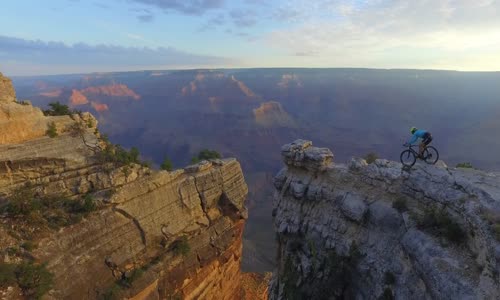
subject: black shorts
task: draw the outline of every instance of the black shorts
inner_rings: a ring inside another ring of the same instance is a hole
[[[428,145],[432,142],[433,138],[431,134],[428,132],[424,134],[423,138],[422,143],[427,146]]]

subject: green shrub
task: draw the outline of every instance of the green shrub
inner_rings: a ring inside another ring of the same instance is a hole
[[[6,287],[15,283],[16,283],[16,273],[15,275],[16,266],[15,264],[11,264],[0,262],[0,288]]]
[[[417,228],[427,231],[436,236],[441,236],[454,243],[459,244],[465,241],[467,236],[465,232],[458,223],[457,223],[443,210],[438,211],[434,209],[430,208],[431,209],[426,209],[423,216],[417,218]]]
[[[171,248],[175,255],[177,256],[181,255],[186,256],[188,255],[191,249],[186,236],[184,236],[174,241]]]
[[[469,162],[464,162],[462,163],[458,163],[456,166],[456,168],[473,168],[472,164]]]
[[[221,155],[216,151],[214,150],[204,149],[199,153],[198,158],[201,160],[216,159],[220,159],[221,157]]]
[[[166,156],[163,162],[160,166],[160,167],[162,170],[171,171],[173,170],[173,166],[171,160],[167,157]]]
[[[394,208],[400,212],[404,212],[408,210],[407,204],[405,199],[403,198],[399,198],[394,201],[393,200],[392,207]]]
[[[141,163],[139,159],[140,154],[138,149],[136,147],[132,147],[129,152],[121,146],[117,145],[108,142],[104,142],[106,143],[104,150],[99,153],[100,156],[103,161],[117,164],[122,165],[127,165],[133,163],[137,164]],[[106,138],[102,139],[107,141],[107,137],[103,136]]]
[[[69,108],[67,105],[64,105],[60,103],[57,101],[58,102],[53,102],[48,104],[48,105],[50,108],[46,110],[43,111],[43,113],[47,116],[55,116],[70,115],[73,113]]]
[[[73,203],[71,207],[71,212],[74,213],[86,215],[91,212],[96,210],[97,206],[94,197],[90,194],[86,194],[81,200],[77,201],[72,201]]]
[[[35,199],[33,191],[30,187],[24,187],[18,189],[14,191],[4,209],[6,213],[10,216],[14,217],[19,216],[28,216],[32,212],[36,210],[40,209],[40,202]]]
[[[366,154],[364,158],[368,164],[372,164],[373,163],[379,158],[377,154],[375,152],[371,152],[367,154]]]
[[[50,137],[50,138],[54,138],[58,136],[57,130],[56,126],[54,122],[50,122],[46,131],[46,135]]]
[[[386,271],[384,275],[384,283],[387,285],[391,285],[395,284],[396,280],[396,279],[395,275],[391,272],[390,271]]]
[[[35,249],[36,249],[36,244],[35,244],[31,241],[26,241],[21,244],[21,246],[22,248],[29,252],[30,252]]]
[[[198,156],[194,157],[191,159],[191,163],[197,163],[203,160],[215,159],[219,159],[222,158],[221,154],[214,150],[204,149],[203,150],[199,152]]]
[[[55,229],[73,224],[79,222],[83,216],[97,209],[96,202],[91,194],[87,194],[81,199],[77,200],[73,200],[62,197],[35,197],[33,190],[29,187],[25,187],[14,191],[12,195],[8,200],[7,204],[3,210],[10,218],[19,217],[23,217],[23,220],[27,222],[31,225],[36,225],[43,226],[47,225],[51,228]]]
[[[31,263],[23,263],[18,266],[15,271],[16,276],[18,285],[22,289],[24,294],[27,296],[38,299],[51,289],[53,284],[53,275],[47,270],[45,265],[38,265]]]

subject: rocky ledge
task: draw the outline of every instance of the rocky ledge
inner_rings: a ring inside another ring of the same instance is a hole
[[[500,175],[472,169],[449,168],[441,161],[434,166],[419,163],[409,170],[403,169],[400,163],[379,159],[369,165],[365,160],[357,158],[346,164],[333,164],[333,153],[327,149],[315,148],[310,141],[298,140],[282,147],[282,155],[286,166],[274,178],[275,191],[273,216],[279,245],[277,269],[270,284],[269,299],[500,299],[499,271],[500,247]]]

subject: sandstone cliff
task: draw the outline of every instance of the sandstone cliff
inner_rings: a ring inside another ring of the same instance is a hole
[[[58,116],[44,116],[40,109],[16,102],[10,81],[0,77],[0,210],[0,266],[7,274],[11,265],[15,266],[27,261],[36,265],[43,265],[53,275],[53,284],[44,297],[51,299],[239,299],[242,295],[240,265],[242,250],[242,233],[247,213],[244,203],[247,193],[247,188],[239,163],[233,159],[205,161],[193,166],[171,172],[154,170],[134,163],[123,163],[108,159],[117,152],[109,152],[97,129],[97,121],[89,114]],[[17,281],[0,276],[0,297],[11,299],[36,296],[35,282],[30,285],[20,281],[20,272],[16,270]],[[76,216],[67,213],[87,206],[93,209]],[[15,201],[19,204],[15,216],[7,207]],[[55,133],[52,138],[46,135],[50,126],[54,126]],[[40,206],[47,207],[43,213]]]
[[[499,273],[500,245],[500,175],[474,170],[448,168],[442,161],[434,166],[418,164],[410,170],[403,170],[401,164],[380,159],[369,165],[362,159],[354,159],[348,164],[333,164],[333,153],[328,149],[312,147],[311,142],[299,140],[282,147],[282,155],[286,165],[274,178],[275,194],[273,215],[279,243],[278,266],[271,283],[269,294],[271,299],[500,299]]]

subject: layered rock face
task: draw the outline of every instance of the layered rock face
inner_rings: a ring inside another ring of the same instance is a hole
[[[282,153],[286,166],[274,178],[275,194],[273,215],[279,243],[278,266],[271,282],[269,293],[270,299],[491,299],[500,299],[499,271],[500,247],[500,175],[476,170],[448,168],[442,161],[433,166],[419,163],[410,169],[403,169],[401,164],[380,159],[371,164],[362,159],[353,159],[349,164],[334,164],[332,151],[313,147],[311,142],[299,140],[282,147]]]
[[[262,126],[269,127],[280,127],[293,126],[294,124],[293,120],[289,115],[283,108],[279,102],[272,101],[263,103],[257,108],[253,110],[254,117],[256,123]]]
[[[30,250],[22,250],[36,263],[43,263],[54,276],[54,286],[46,295],[49,299],[96,299],[113,297],[119,299],[239,299],[243,296],[240,269],[242,249],[242,234],[247,213],[244,203],[248,190],[239,163],[233,159],[205,161],[193,166],[171,172],[153,170],[136,164],[120,165],[102,160],[98,149],[102,142],[96,129],[97,122],[90,114],[50,117],[45,117],[38,108],[13,102],[0,102],[0,175],[0,208],[11,200],[12,195],[28,186],[40,197],[77,199],[90,196],[97,206],[97,210],[88,214],[79,222],[53,230],[36,230],[26,225],[24,220],[0,215],[0,262],[15,263],[24,258],[8,249],[17,249],[23,240],[15,234],[21,228],[28,228],[32,237]],[[11,288],[4,290],[0,287],[3,296],[14,299],[21,298],[21,292]],[[46,136],[47,125],[53,121],[58,135],[53,138]],[[85,124],[79,131],[75,135],[75,124]]]

